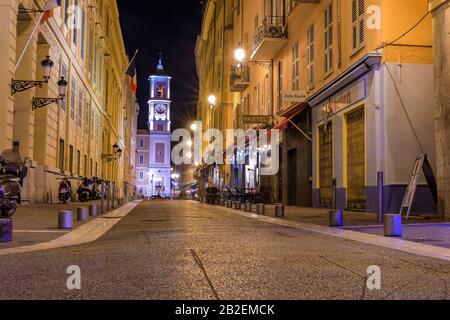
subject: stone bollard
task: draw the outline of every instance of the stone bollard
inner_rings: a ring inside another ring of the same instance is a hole
[[[89,209],[85,207],[81,207],[77,208],[77,220],[80,221],[87,221],[89,218]]]
[[[252,212],[252,203],[248,202],[246,203],[245,203],[244,207],[244,211],[247,212]]]
[[[384,235],[387,237],[402,237],[403,226],[402,225],[402,216],[397,214],[387,214],[385,215],[384,216]]]
[[[0,243],[2,243],[11,242],[13,237],[13,223],[12,219],[0,219]]]
[[[237,210],[241,210],[241,206],[242,206],[241,202],[235,202],[234,205],[234,209]]]
[[[96,217],[98,215],[97,210],[98,212],[97,207],[97,205],[93,204],[92,203],[89,207],[89,215],[92,217]]]
[[[265,213],[265,205],[263,204],[257,204],[257,212],[255,212],[259,215],[264,215]]]
[[[63,230],[68,229],[73,229],[73,216],[72,218],[73,213],[70,211],[60,211],[58,214],[58,228]]]
[[[344,218],[343,211],[341,210],[331,210],[329,214],[329,223],[330,227],[343,227],[344,225],[344,221],[343,216]]]
[[[285,216],[285,208],[283,204],[276,204],[275,207],[275,217],[282,218]]]

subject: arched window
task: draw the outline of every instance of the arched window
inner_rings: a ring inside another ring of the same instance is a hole
[[[157,93],[156,91],[157,98],[165,98],[166,87],[165,83],[160,82],[158,83],[157,84]]]

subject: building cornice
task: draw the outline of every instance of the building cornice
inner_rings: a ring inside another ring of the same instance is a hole
[[[450,0],[429,0],[429,11],[434,11],[446,3],[450,3]]]

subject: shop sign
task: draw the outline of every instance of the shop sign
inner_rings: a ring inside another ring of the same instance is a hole
[[[272,124],[273,120],[272,116],[256,115],[244,115],[243,118],[243,123],[246,124],[265,124],[269,125]]]
[[[334,115],[358,102],[363,101],[366,97],[366,89],[365,80],[361,80],[350,88],[332,97],[321,109],[328,111],[326,113],[330,115]]]
[[[298,91],[285,91],[283,97],[284,102],[291,103],[305,103],[306,101],[306,95],[304,92]]]

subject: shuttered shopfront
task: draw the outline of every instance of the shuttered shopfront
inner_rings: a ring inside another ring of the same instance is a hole
[[[350,112],[346,115],[347,133],[347,137],[346,141],[347,147],[347,205],[348,209],[362,210],[366,209],[366,164],[365,119],[365,109],[364,106]]]
[[[332,204],[332,192],[333,170],[333,127],[332,122],[329,122],[325,131],[325,125],[319,126],[319,165],[320,187],[320,205],[327,205],[327,206]]]

